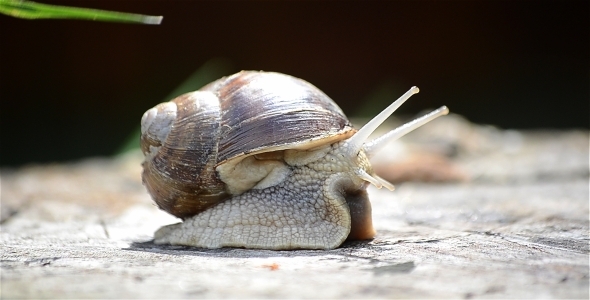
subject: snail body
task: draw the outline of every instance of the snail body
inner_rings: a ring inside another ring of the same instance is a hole
[[[182,223],[165,226],[156,232],[154,242],[160,244],[177,244],[208,248],[233,247],[272,249],[330,249],[338,247],[345,239],[371,239],[375,233],[371,219],[371,206],[366,190],[368,183],[393,190],[393,186],[374,173],[368,158],[387,142],[416,128],[434,118],[449,111],[444,107],[366,144],[367,136],[400,105],[418,90],[413,88],[374,119],[358,131],[354,129],[342,111],[328,96],[306,81],[279,73],[244,71],[210,83],[198,91],[182,95],[172,101],[160,104],[146,112],[142,118],[141,148],[145,156],[142,178],[144,184],[159,208],[183,219]]]

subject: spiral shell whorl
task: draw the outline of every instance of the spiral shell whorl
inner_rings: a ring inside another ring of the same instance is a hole
[[[145,112],[141,120],[141,144],[144,155],[149,156],[155,155],[160,146],[164,143],[170,132],[172,125],[176,118],[177,112],[177,107],[175,103],[171,102],[165,102],[167,103],[162,103],[151,109]]]
[[[181,96],[170,102],[161,104],[147,111],[142,118],[142,128],[141,147],[146,157],[143,164],[144,170],[141,178],[158,207],[178,217],[185,218],[196,214],[218,203],[228,197],[225,188],[225,184],[218,179],[214,167],[217,162],[217,149],[219,125],[219,102],[216,96],[209,92],[193,92]]]

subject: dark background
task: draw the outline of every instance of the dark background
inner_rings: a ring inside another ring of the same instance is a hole
[[[277,71],[300,77],[316,85],[338,103],[349,116],[379,111],[396,98],[414,84],[422,91],[400,109],[402,114],[413,114],[445,104],[455,113],[463,115],[473,122],[492,124],[502,128],[589,128],[590,70],[590,1],[486,1],[296,2],[41,1],[49,3],[165,16],[162,25],[155,26],[68,20],[23,20],[1,15],[0,78],[1,166],[15,166],[27,163],[72,160],[87,156],[110,155],[117,151],[138,125],[144,111],[161,101],[193,72],[212,58],[223,57],[232,63],[231,72],[246,69]]]

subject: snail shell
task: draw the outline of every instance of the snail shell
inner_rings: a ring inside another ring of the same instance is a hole
[[[210,83],[198,91],[182,95],[172,101],[160,104],[144,113],[141,122],[141,148],[145,156],[142,178],[144,184],[159,208],[183,219],[183,223],[163,227],[155,234],[155,242],[214,248],[229,246],[252,248],[283,249],[307,248],[312,249],[328,249],[337,247],[346,239],[371,239],[375,233],[371,221],[371,209],[366,190],[367,182],[393,189],[391,185],[373,173],[367,156],[390,139],[384,136],[381,141],[364,142],[373,129],[364,127],[358,135],[339,107],[324,93],[306,81],[279,73],[244,71]],[[448,110],[441,108],[437,115],[445,114]]]

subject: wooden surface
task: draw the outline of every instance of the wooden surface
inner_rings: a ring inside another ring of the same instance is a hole
[[[208,250],[188,247],[154,245],[150,240],[158,227],[178,221],[154,207],[139,179],[141,158],[136,152],[112,159],[91,159],[70,164],[30,166],[14,170],[2,169],[1,262],[1,294],[2,298],[298,298],[589,298],[589,207],[588,131],[553,132],[549,131],[519,132],[472,125],[456,116],[442,119],[404,138],[404,142],[395,144],[377,159],[383,175],[393,180],[421,180],[398,184],[395,192],[370,189],[377,237],[371,241],[346,243],[340,248],[329,251],[276,251],[233,249]]]

